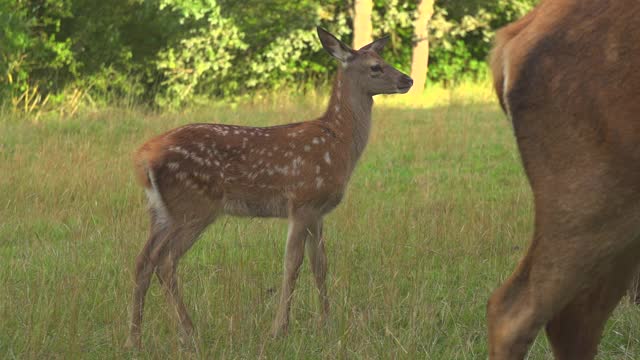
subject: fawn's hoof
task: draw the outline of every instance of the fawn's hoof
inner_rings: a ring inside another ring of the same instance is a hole
[[[131,337],[128,337],[124,345],[124,347],[126,350],[135,351],[140,350],[141,346],[141,340],[139,339],[135,339]]]
[[[286,336],[288,333],[288,325],[286,324],[276,324],[274,323],[271,330],[271,334],[272,338],[277,338]]]
[[[182,335],[184,336],[180,336],[179,341],[180,349],[186,352],[197,354],[199,349],[196,340],[194,336],[190,335]]]

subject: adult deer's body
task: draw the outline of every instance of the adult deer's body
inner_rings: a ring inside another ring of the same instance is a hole
[[[557,0],[543,2],[528,15],[498,32],[491,64],[497,92],[504,110],[512,121],[524,167],[533,191],[535,207],[535,229],[530,248],[511,277],[492,295],[488,307],[490,359],[522,359],[540,328],[544,326],[557,359],[590,359],[594,357],[606,320],[623,295],[640,259],[640,71],[640,2],[633,0],[606,1],[600,0]]]
[[[271,333],[277,335],[287,331],[290,301],[306,243],[307,250],[320,295],[323,318],[327,314],[329,306],[325,287],[326,257],[322,240],[322,218],[340,203],[351,174],[367,142],[371,121],[372,95],[384,93],[405,93],[412,85],[411,79],[384,62],[378,54],[384,46],[386,39],[376,41],[357,51],[352,50],[322,29],[318,29],[318,34],[326,50],[341,62],[327,112],[317,120],[274,127],[260,128],[210,124],[194,124],[181,127],[150,140],[136,153],[136,169],[139,180],[146,190],[149,199],[151,219],[150,237],[137,259],[131,329],[128,346],[140,346],[142,317],[145,294],[154,271],[165,288],[171,305],[175,307],[183,336],[190,336],[193,326],[177,288],[176,269],[179,258],[191,247],[202,231],[220,215],[289,218],[289,226],[281,300]]]

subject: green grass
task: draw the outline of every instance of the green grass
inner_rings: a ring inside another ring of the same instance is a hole
[[[275,312],[282,270],[286,225],[282,220],[223,218],[210,228],[183,260],[179,270],[187,304],[194,319],[202,359],[317,359],[326,358],[355,359],[486,359],[485,305],[491,291],[510,274],[527,246],[532,228],[531,194],[521,167],[511,129],[485,85],[448,90],[436,89],[427,93],[417,106],[401,95],[377,100],[370,143],[357,169],[341,206],[325,220],[325,228],[329,266],[328,286],[331,302],[331,319],[325,328],[318,328],[318,300],[307,262],[303,267],[293,302],[290,336],[272,341],[267,333]],[[162,291],[154,278],[147,299],[143,336],[144,348],[139,355],[122,350],[126,338],[134,259],[146,239],[148,222],[143,192],[134,182],[130,155],[146,138],[184,123],[209,121],[255,125],[278,124],[312,118],[323,112],[324,97],[308,98],[264,99],[256,103],[195,109],[181,114],[152,114],[131,110],[106,109],[82,112],[76,119],[33,122],[6,113],[0,123],[0,357],[25,359],[190,358],[198,355],[181,351]],[[640,311],[625,300],[610,319],[600,349],[600,359],[632,359],[640,357]],[[551,359],[546,339],[539,335],[530,355],[530,359]]]

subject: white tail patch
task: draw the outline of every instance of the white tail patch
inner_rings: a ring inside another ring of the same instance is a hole
[[[169,223],[170,217],[161,195],[158,188],[155,176],[151,170],[147,170],[147,175],[151,184],[151,188],[144,188],[147,196],[149,209],[154,212],[156,220],[159,225],[165,225]]]
[[[506,54],[503,59],[503,87],[502,100],[505,110],[507,116],[512,122],[512,118],[509,106],[507,99],[507,96],[510,84],[509,83],[509,73],[508,60]]]

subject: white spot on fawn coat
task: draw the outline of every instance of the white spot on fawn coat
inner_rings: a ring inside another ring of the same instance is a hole
[[[329,152],[325,152],[324,159],[327,164],[331,164],[331,158]]]

